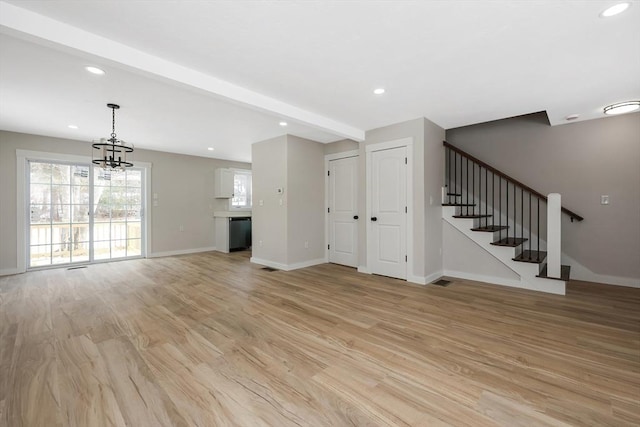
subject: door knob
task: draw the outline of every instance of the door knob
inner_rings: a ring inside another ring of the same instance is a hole
[[[355,220],[358,220],[360,218],[358,217],[360,216],[357,215],[353,216],[354,221]]]
[[[377,217],[371,217],[371,221],[377,221]]]

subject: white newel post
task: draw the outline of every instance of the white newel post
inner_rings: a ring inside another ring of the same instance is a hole
[[[557,193],[552,193],[548,195],[547,210],[547,277],[561,278],[561,195]]]

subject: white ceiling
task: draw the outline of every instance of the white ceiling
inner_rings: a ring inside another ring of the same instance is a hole
[[[283,119],[290,123],[286,132],[326,143],[346,137],[361,139],[365,130],[424,116],[443,127],[450,128],[546,110],[552,124],[563,124],[567,115],[580,114],[580,121],[602,117],[602,106],[615,102],[640,98],[640,2],[635,0],[628,12],[604,20],[598,14],[616,1],[499,0],[491,1],[99,1],[0,1],[0,129],[87,140],[103,137],[110,131],[108,101],[123,105],[117,116],[117,134],[140,147],[238,160],[250,161],[250,144],[285,132],[277,123]],[[87,74],[82,67],[94,64],[107,70],[102,78]],[[384,96],[372,95],[373,88],[386,87]],[[71,122],[81,127],[75,132],[65,127]],[[212,153],[205,151],[209,145],[217,149]]]

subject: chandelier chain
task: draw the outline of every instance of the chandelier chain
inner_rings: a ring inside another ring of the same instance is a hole
[[[115,128],[115,107],[112,107],[112,130],[111,137],[114,138],[116,137]]]

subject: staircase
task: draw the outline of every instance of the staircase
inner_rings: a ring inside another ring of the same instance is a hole
[[[560,195],[554,195],[551,203],[547,197],[491,166],[445,141],[445,188],[443,192],[442,217],[446,221],[518,275],[519,279],[510,285],[527,289],[564,295],[566,283],[569,279],[570,266],[560,266],[560,250],[559,242],[561,213],[569,216],[571,222],[584,220],[581,216],[559,205]],[[547,240],[552,254],[547,253]],[[553,208],[558,199],[557,209]],[[556,273],[549,275],[548,270]]]

